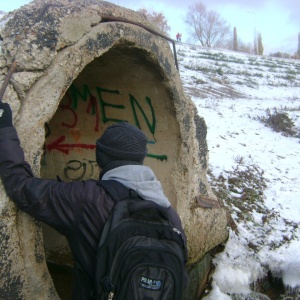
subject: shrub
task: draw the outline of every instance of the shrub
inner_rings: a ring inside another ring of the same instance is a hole
[[[222,68],[221,67],[217,69],[216,72],[218,74],[222,76],[223,74],[224,76],[224,72]]]
[[[201,79],[194,76],[192,76],[190,77],[194,80],[192,81],[198,85],[199,84],[206,84],[207,82]]]
[[[297,134],[297,130],[295,129],[295,125],[293,121],[286,112],[278,112],[275,108],[273,114],[268,108],[266,112],[267,113],[267,117],[259,117],[260,121],[264,123],[275,131],[277,132],[281,132],[283,135],[288,136],[294,136]]]
[[[264,191],[267,187],[268,180],[264,177],[264,171],[258,166],[253,163],[246,163],[243,157],[237,155],[234,159],[237,165],[231,170],[219,175],[218,177],[214,176],[210,169],[208,170],[209,180],[214,193],[224,204],[229,209],[230,213],[235,215],[236,221],[240,222],[243,220],[252,220],[252,212],[255,211],[259,213],[263,213],[268,215],[269,212],[264,203],[265,196],[264,195]]]

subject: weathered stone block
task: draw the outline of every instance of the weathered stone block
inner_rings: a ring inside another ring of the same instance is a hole
[[[188,237],[189,265],[196,265],[208,251],[224,241],[227,237],[225,209],[218,204],[207,181],[206,174],[208,162],[205,120],[198,115],[193,102],[185,95],[169,42],[154,33],[146,19],[138,13],[103,1],[93,0],[64,0],[48,1],[36,0],[8,15],[5,27],[1,29],[3,59],[1,59],[1,74],[6,73],[13,60],[17,60],[17,69],[4,95],[4,100],[11,104],[16,125],[26,157],[36,176],[54,178],[58,175],[64,180],[81,180],[98,177],[94,153],[95,141],[109,124],[123,120],[138,126],[147,134],[149,153],[145,163],[152,168],[161,182],[169,199],[180,215]],[[7,199],[1,185],[0,212],[2,229],[0,239],[7,241],[0,247],[1,263],[5,272],[0,281],[0,296],[28,299],[53,299],[57,298],[46,264],[46,259],[62,264],[71,264],[70,255],[65,239],[49,228],[45,228],[24,214],[18,213]],[[200,201],[203,197],[211,200],[207,206]],[[106,17],[122,18],[117,22]]]

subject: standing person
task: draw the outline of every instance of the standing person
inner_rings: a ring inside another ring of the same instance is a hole
[[[177,33],[176,36],[177,41],[179,41],[180,35],[181,34]]]
[[[33,174],[30,166],[25,160],[17,133],[12,121],[12,112],[10,106],[0,100],[0,175],[7,194],[19,209],[27,213],[36,219],[49,225],[65,236],[67,239],[75,261],[73,279],[73,299],[83,300],[92,298],[91,293],[93,289],[95,273],[95,265],[97,249],[104,225],[114,205],[114,201],[108,193],[98,184],[99,180],[92,180],[72,182],[63,182],[55,180],[36,178]],[[150,168],[142,164],[147,154],[147,138],[141,130],[130,124],[124,122],[110,125],[96,142],[96,160],[101,170],[99,181],[113,179],[118,181],[128,188],[135,190],[144,201],[150,200],[168,209],[171,220],[182,233],[186,244],[186,238],[178,215],[171,205],[164,193],[161,185]]]

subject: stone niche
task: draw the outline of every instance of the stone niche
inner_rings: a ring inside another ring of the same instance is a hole
[[[163,186],[165,191],[174,207],[177,207],[176,188],[170,174],[174,174],[180,147],[180,132],[175,110],[172,100],[166,87],[162,83],[164,79],[159,71],[149,59],[146,51],[123,44],[114,47],[100,57],[89,63],[72,83],[62,98],[55,114],[45,127],[46,131],[45,151],[41,163],[41,177],[54,179],[58,177],[64,181],[98,179],[99,171],[95,159],[95,142],[108,125],[123,121],[136,125],[144,131],[148,138],[148,154],[145,160],[145,164],[151,166]],[[66,240],[52,229],[43,224],[45,250],[49,259],[56,263],[72,263]]]
[[[197,299],[205,280],[198,270],[203,265],[209,270],[209,252],[226,240],[228,234],[226,212],[212,193],[206,177],[208,158],[205,120],[199,116],[193,103],[185,94],[174,59],[175,52],[171,50],[170,42],[155,32],[144,16],[132,11],[104,1],[92,0],[69,1],[65,0],[48,1],[36,0],[5,16],[0,31],[2,41],[0,57],[0,83],[2,83],[14,59],[17,63],[17,68],[5,92],[4,100],[11,105],[16,126],[26,158],[37,177],[59,179],[64,181],[97,179],[99,174],[95,159],[95,142],[108,125],[122,121],[126,121],[141,128],[148,137],[148,153],[145,163],[151,167],[162,184],[166,194],[180,215],[188,238],[189,258],[188,266],[192,281],[184,299]],[[40,224],[17,209],[7,197],[1,184],[0,204],[1,224],[0,240],[5,241],[0,248],[1,270],[0,299],[69,299],[72,258],[65,238],[49,227]]]

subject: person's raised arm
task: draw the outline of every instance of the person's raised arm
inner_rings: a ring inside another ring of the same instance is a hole
[[[73,220],[74,222],[74,205],[71,203],[76,201],[77,197],[81,196],[85,187],[83,183],[66,183],[55,180],[36,178],[33,173],[30,166],[25,159],[23,150],[21,147],[17,132],[12,121],[12,112],[9,104],[5,103],[0,100],[0,175],[7,194],[21,210],[29,214],[33,217],[48,224],[62,231],[67,231]],[[73,191],[76,184],[76,192]],[[66,211],[68,214],[68,219],[66,216]]]

